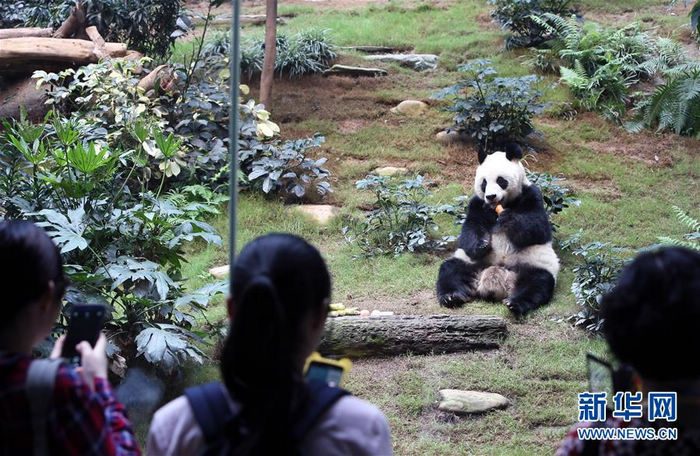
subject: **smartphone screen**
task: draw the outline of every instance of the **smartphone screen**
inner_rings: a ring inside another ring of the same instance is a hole
[[[613,397],[615,392],[614,377],[614,370],[610,364],[592,355],[588,354],[587,357],[587,364],[589,384],[589,392],[606,392],[609,398]]]
[[[75,348],[80,342],[85,341],[94,346],[105,321],[105,308],[100,305],[76,305],[70,312],[70,318],[61,356],[67,359],[69,363],[76,365],[80,365],[80,355]]]
[[[307,371],[306,378],[310,380],[315,379],[323,381],[330,386],[339,386],[343,373],[343,369],[340,367],[314,361],[312,361]]]

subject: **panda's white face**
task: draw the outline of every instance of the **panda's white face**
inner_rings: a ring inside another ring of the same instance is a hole
[[[495,152],[488,155],[477,169],[474,184],[476,194],[487,203],[493,207],[499,204],[505,205],[519,196],[522,191],[523,185],[531,185],[526,177],[524,168],[518,159],[508,160],[505,152]]]

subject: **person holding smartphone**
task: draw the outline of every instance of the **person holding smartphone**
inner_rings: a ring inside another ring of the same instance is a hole
[[[632,381],[622,382],[622,392],[635,390],[638,386],[644,399],[649,393],[660,392],[673,394],[677,400],[673,419],[656,419],[648,416],[648,403],[642,406],[642,417],[627,419],[615,417],[610,413],[598,422],[580,422],[568,434],[556,452],[556,456],[602,455],[608,456],[627,455],[700,455],[700,365],[697,361],[697,355],[700,351],[700,252],[678,247],[668,247],[640,254],[623,271],[615,287],[601,298],[601,315],[604,319],[603,332],[611,353],[628,369],[632,369]],[[673,428],[677,430],[677,438],[637,440],[632,439],[586,440],[579,437],[579,430],[589,428],[644,428],[648,429]],[[614,401],[609,397],[608,405],[614,405]],[[626,372],[622,377],[631,377]]]
[[[232,297],[228,302],[231,325],[221,358],[222,383],[211,383],[215,394],[213,400],[204,393],[204,401],[198,401],[189,391],[202,391],[197,387],[186,390],[186,395],[174,400],[155,413],[148,438],[147,451],[151,456],[214,454],[241,455],[352,455],[385,456],[393,454],[387,419],[375,406],[327,384],[318,386],[319,379],[304,379],[303,370],[306,360],[319,344],[329,308],[331,289],[330,275],[318,250],[301,238],[286,234],[271,234],[257,238],[243,248],[235,263],[232,278]],[[203,402],[211,406],[211,412],[203,415],[200,406]]]
[[[74,348],[80,356],[80,368],[58,362],[50,395],[45,402],[45,416],[33,416],[33,398],[27,383],[32,364],[37,362],[31,356],[33,348],[47,338],[57,319],[66,285],[60,252],[42,229],[27,221],[2,220],[0,224],[0,288],[2,292],[0,322],[0,455],[28,455],[41,453],[55,455],[139,455],[140,451],[123,406],[118,401],[107,379],[106,338],[101,333],[94,346],[87,341],[81,341]],[[51,358],[58,358],[64,350],[64,336],[55,343]],[[44,442],[45,450],[38,451],[36,442]]]

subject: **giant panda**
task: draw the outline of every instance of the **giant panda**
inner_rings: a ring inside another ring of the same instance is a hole
[[[510,144],[504,150],[487,154],[481,151],[474,181],[475,196],[469,202],[467,213],[458,241],[458,248],[452,257],[443,262],[440,268],[436,285],[438,298],[441,305],[447,307],[457,307],[476,298],[494,301],[503,301],[514,314],[521,315],[548,303],[552,297],[559,268],[559,260],[552,247],[552,230],[540,190],[528,181],[524,168],[520,162],[523,150],[516,144]],[[494,208],[500,204],[504,210],[498,216]]]

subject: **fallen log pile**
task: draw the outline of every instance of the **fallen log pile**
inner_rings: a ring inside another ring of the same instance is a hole
[[[135,51],[128,51],[126,43],[105,42],[96,27],[88,27],[86,21],[85,4],[78,2],[66,20],[57,29],[34,27],[0,29],[0,118],[16,118],[20,112],[20,106],[24,106],[31,119],[40,119],[48,110],[44,102],[47,96],[45,91],[37,90],[31,76],[34,71],[39,70],[55,72],[115,58],[141,59],[143,55]],[[151,75],[151,79],[146,86],[153,88],[156,77]],[[158,73],[165,73],[161,68]]]

